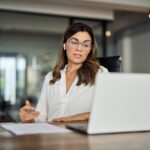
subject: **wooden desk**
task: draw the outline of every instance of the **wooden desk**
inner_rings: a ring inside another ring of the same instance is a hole
[[[43,150],[47,149],[52,150],[102,150],[100,149],[109,150],[150,150],[150,132],[137,132],[131,133],[113,134],[93,135],[87,135],[76,132],[71,133],[59,134],[44,134],[32,135],[16,136],[9,134],[1,128],[0,129],[0,150],[29,150],[27,149],[36,150]]]

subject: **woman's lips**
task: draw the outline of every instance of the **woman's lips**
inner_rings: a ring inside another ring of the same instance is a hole
[[[79,54],[78,54],[74,54],[74,57],[78,59],[79,59],[83,56]]]

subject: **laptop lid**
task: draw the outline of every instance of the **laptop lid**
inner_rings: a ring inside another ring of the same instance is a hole
[[[95,90],[93,99],[93,103],[89,121],[87,132],[89,134],[109,133],[118,132],[144,131],[149,130],[150,130],[150,75],[148,74],[136,74],[116,73],[112,73],[108,74],[104,74],[96,78]]]

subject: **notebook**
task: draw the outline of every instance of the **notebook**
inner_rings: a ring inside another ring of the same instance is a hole
[[[88,124],[76,123],[66,124],[67,128],[84,132],[88,134],[101,134],[108,133],[127,132],[142,131],[146,131],[150,130],[150,74],[138,74],[132,73],[134,74],[126,73],[112,73],[108,74],[104,74],[96,78],[95,90],[93,94],[93,102],[89,120]]]

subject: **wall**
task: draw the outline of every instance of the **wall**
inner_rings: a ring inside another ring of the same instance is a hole
[[[122,36],[120,37],[118,37],[116,47],[116,54],[122,56],[122,71],[125,72],[144,73],[150,73],[150,35],[150,26],[149,24],[145,24],[131,31],[129,29],[127,34],[122,34]]]
[[[131,51],[132,60],[132,66],[131,71],[134,72],[146,72],[150,73],[150,28],[147,32],[147,29],[145,32],[137,34],[138,35],[133,35],[131,38],[132,48],[131,46],[132,52]]]

